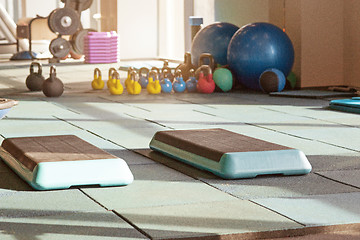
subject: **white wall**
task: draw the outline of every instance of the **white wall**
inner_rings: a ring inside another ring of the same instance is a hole
[[[117,26],[120,42],[120,59],[137,58],[141,58],[156,57],[158,54],[158,29],[157,16],[158,12],[157,5],[157,0],[118,0],[117,4],[118,10],[118,15]]]
[[[158,49],[159,49],[158,54],[159,57],[175,59],[183,59],[185,50],[184,35],[185,37],[184,28],[184,0],[159,0],[159,17],[158,22],[159,20],[158,28],[159,26]]]
[[[61,1],[53,0],[27,0],[25,1],[26,7],[25,16],[28,17],[36,17],[36,15],[44,16],[48,16],[51,12],[53,10],[59,6],[59,2]]]
[[[229,22],[238,26],[241,27],[247,24],[255,22],[269,22],[269,0],[250,0],[252,1],[246,0],[215,0],[215,20],[223,22]]]

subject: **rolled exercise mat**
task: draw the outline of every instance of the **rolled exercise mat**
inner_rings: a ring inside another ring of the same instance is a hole
[[[271,174],[296,175],[308,174],[312,168],[304,153],[299,150],[253,138],[222,129],[201,129],[199,130],[182,130],[160,131],[154,135],[150,143],[150,149],[160,152],[170,157],[196,167],[210,172],[225,179],[252,178],[258,175]]]
[[[133,176],[126,162],[122,159],[112,155],[81,139],[73,135],[61,135],[57,136],[50,136],[28,137],[8,138],[3,141],[0,150],[0,158],[8,165],[22,178],[35,189],[39,190],[66,189],[75,186],[93,185],[108,186],[118,186],[130,184],[133,180]]]

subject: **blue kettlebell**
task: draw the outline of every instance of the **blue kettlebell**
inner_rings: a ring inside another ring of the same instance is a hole
[[[186,84],[183,79],[181,72],[181,71],[179,68],[177,71],[176,69],[175,76],[175,80],[173,84],[174,91],[179,93],[184,92],[186,88]]]
[[[163,77],[164,77],[161,81],[161,91],[165,93],[171,93],[172,89],[172,84],[169,78],[168,77],[168,70],[164,69],[163,73]]]
[[[142,88],[146,88],[148,84],[148,81],[149,69],[145,67],[143,67],[139,69],[139,82]]]
[[[189,78],[186,82],[186,87],[188,92],[196,92],[197,90],[197,81],[195,75],[195,71],[194,69],[190,69],[189,74]]]

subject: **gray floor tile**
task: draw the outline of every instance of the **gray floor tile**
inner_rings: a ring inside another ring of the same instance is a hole
[[[201,178],[210,179],[217,179],[219,178],[212,174],[207,171],[201,170],[199,169],[171,158],[164,155],[155,151],[153,151],[149,149],[139,149],[141,150],[136,150],[136,151],[158,163],[160,163],[170,168],[182,173],[195,179],[203,179]]]
[[[72,134],[75,132],[79,131],[79,129],[64,122],[59,120],[54,119],[42,120],[18,120],[14,121],[9,119],[3,119],[0,123],[1,133],[5,138],[13,137],[36,136],[58,135],[63,134]]]
[[[127,163],[128,165],[141,164],[153,164],[156,163],[152,160],[142,155],[132,151],[124,149],[118,148],[120,149],[109,149],[105,148],[104,150],[120,158],[124,159]]]
[[[92,239],[146,239],[146,237],[113,213],[104,211],[98,212],[86,212],[66,213],[68,212],[59,213],[53,212],[53,215],[39,215],[31,217],[26,216],[26,213],[21,214],[15,213],[10,210],[6,213],[10,216],[0,215],[0,239],[23,239],[36,240],[40,239],[44,240],[77,239],[91,240]]]
[[[35,191],[17,192],[16,194],[6,195],[0,195],[0,200],[1,204],[0,208],[0,212],[5,210],[24,211],[30,216],[39,214],[39,212],[70,211],[74,212],[81,211],[95,211],[104,210],[101,206],[89,198],[80,191],[76,189],[69,189],[71,190],[47,191]]]
[[[319,141],[344,148],[356,151],[360,151],[360,146],[358,143],[360,140],[360,129],[355,127],[347,127],[343,125],[334,125],[330,126],[326,126],[315,128],[302,129],[298,128],[294,128],[286,130],[287,133],[298,136]],[[339,137],[342,136],[352,136],[351,138],[347,137]]]
[[[166,130],[168,129],[155,123],[151,123],[144,121],[139,121],[137,125],[136,124],[132,127],[126,126],[120,121],[102,121],[101,120],[94,122],[86,122],[88,123],[80,122],[72,122],[73,124],[102,137],[108,140],[125,148],[132,149],[139,149],[148,148],[152,137],[157,131]],[[140,127],[136,127],[144,123],[148,126],[139,128]]]
[[[294,220],[308,226],[319,225],[328,225],[343,224],[358,223],[360,220],[360,206],[359,204],[360,192],[350,193],[334,194],[314,196],[310,196],[302,198],[282,198],[254,199],[253,201]]]
[[[161,181],[187,181],[192,182],[196,181],[195,179],[190,177],[175,170],[160,164],[154,162],[154,164],[142,164],[130,165],[130,168],[136,180],[140,180]]]
[[[216,179],[202,179],[202,180],[215,187],[240,198],[247,199],[277,197],[300,197],[310,195],[330,194],[335,193],[357,192],[359,189],[339,183],[330,180],[313,173],[307,175],[297,176],[261,176],[251,179],[228,180]]]
[[[217,236],[221,234],[231,234],[258,231],[267,231],[294,228],[298,228],[302,226],[278,214],[268,210],[248,201],[241,200],[235,201],[225,201],[189,204],[183,205],[155,207],[141,208],[115,209],[118,213],[128,219],[144,231],[154,238],[165,238],[194,237]]]
[[[174,205],[204,202],[232,200],[235,198],[204,183],[199,181],[194,181],[190,182],[186,181],[176,181],[136,180],[133,183],[125,187],[101,188],[89,188],[83,189],[87,194],[108,209],[121,209],[147,207],[158,206]]]
[[[359,192],[360,190],[360,169],[355,169],[357,170],[338,170],[321,172],[317,172],[317,174],[339,182],[343,183],[359,188]]]
[[[318,155],[306,155],[309,160],[313,168],[313,172],[320,171],[324,171],[343,170],[360,169],[360,154],[348,150],[347,153],[340,154]]]

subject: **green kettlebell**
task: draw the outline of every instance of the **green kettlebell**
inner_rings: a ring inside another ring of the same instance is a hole
[[[61,96],[64,90],[64,86],[62,82],[59,78],[56,77],[56,68],[55,66],[51,66],[50,71],[50,76],[44,81],[43,88],[43,93],[48,97],[57,97]]]
[[[32,62],[30,65],[30,73],[26,79],[25,83],[26,83],[27,88],[31,91],[41,91],[43,86],[43,81],[44,83],[45,79],[42,75],[42,67],[41,63],[37,62]],[[38,70],[37,72],[34,72],[34,66],[37,66]]]

